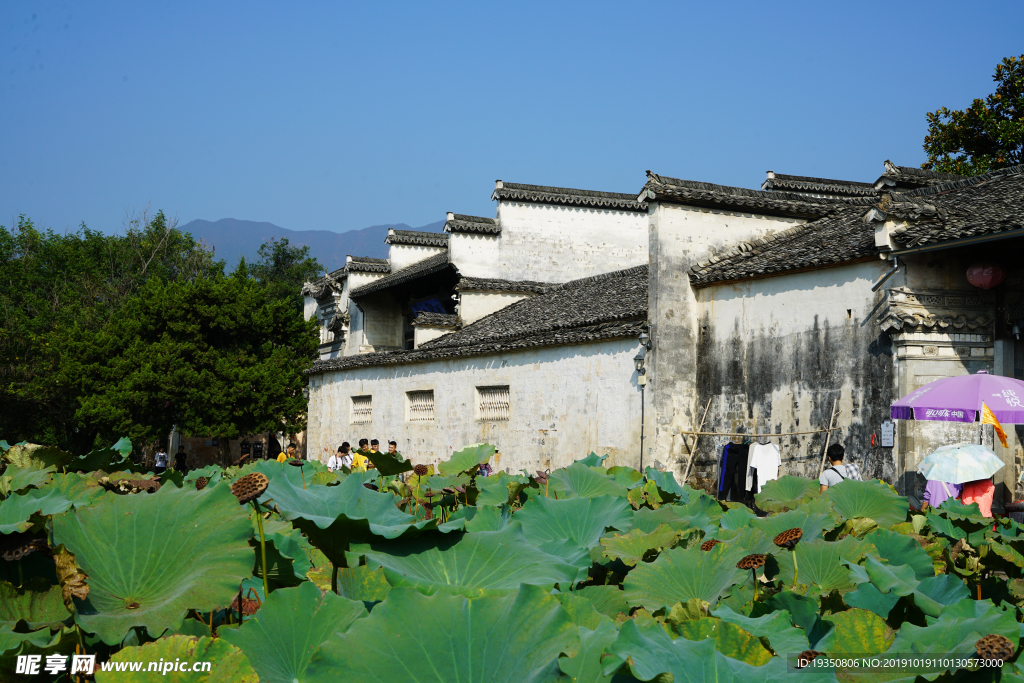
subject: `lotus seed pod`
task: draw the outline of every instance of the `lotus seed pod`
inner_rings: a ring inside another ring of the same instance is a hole
[[[816,658],[824,655],[826,653],[812,650],[805,650],[798,655],[796,668],[803,668],[810,664]]]
[[[243,615],[250,616],[256,613],[260,605],[259,600],[242,597],[241,610]],[[238,611],[239,607],[239,599],[237,594],[230,606],[231,610]]]
[[[1008,661],[1014,654],[1015,648],[1012,642],[1004,636],[993,634],[988,634],[976,642],[976,651],[979,658],[986,661],[996,661],[994,660]]]
[[[288,461],[288,465],[299,467],[303,467],[305,463],[304,462],[303,460],[299,459],[292,459]]]
[[[17,561],[37,551],[50,555],[50,549],[46,539],[37,537],[27,532],[23,532],[0,536],[0,556],[6,561]]]
[[[416,475],[420,477],[426,476],[429,472],[428,466],[422,464],[418,464],[414,466],[413,470]]]
[[[716,539],[712,539],[702,543],[700,547],[702,551],[706,552],[712,550],[716,545],[722,542]]]
[[[240,478],[231,485],[231,490],[241,504],[245,504],[255,499],[266,491],[269,481],[265,474],[258,472],[254,472]]]
[[[798,528],[791,528],[777,535],[774,539],[774,545],[792,550],[802,537],[802,529]]]
[[[737,563],[736,567],[740,569],[756,569],[764,566],[766,559],[766,555],[762,554],[752,554],[744,557]]]
[[[204,476],[200,476],[195,482],[195,487],[197,491],[201,491],[207,486],[209,482],[208,478]]]

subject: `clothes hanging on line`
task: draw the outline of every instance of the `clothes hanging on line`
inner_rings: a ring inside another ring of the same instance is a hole
[[[765,444],[759,443],[755,444],[751,447],[748,462],[748,471],[746,481],[747,490],[759,493],[762,486],[769,481],[777,479],[781,464],[780,449],[776,444],[770,442]]]
[[[719,500],[742,501],[746,498],[745,480],[747,471],[747,463],[750,445],[729,443],[723,451],[723,462],[721,472],[719,496]]]

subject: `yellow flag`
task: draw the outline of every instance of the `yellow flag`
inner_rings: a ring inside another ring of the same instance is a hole
[[[1008,448],[1007,436],[1004,430],[989,407],[983,403],[983,407],[981,423],[993,425],[995,432],[1004,448]]]

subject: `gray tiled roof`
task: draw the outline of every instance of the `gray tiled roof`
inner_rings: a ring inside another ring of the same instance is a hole
[[[769,171],[766,179],[762,186],[763,190],[790,191],[807,194],[813,193],[849,196],[875,196],[878,192],[873,183],[837,180],[821,178],[780,174]]]
[[[864,207],[846,207],[839,210],[833,215],[772,234],[760,239],[745,242],[690,268],[688,272],[691,283],[696,287],[722,282],[754,278],[788,271],[822,267],[869,258],[877,258],[878,251],[874,243],[874,228],[863,221]]]
[[[310,282],[305,283],[302,287],[301,292],[302,296],[310,296],[318,300],[323,298],[334,291],[332,284],[336,285],[348,275],[346,268],[342,267],[324,276]]]
[[[907,226],[898,228],[892,232],[892,240],[903,248],[913,247],[971,237],[1024,229],[1024,165],[1017,165],[976,176],[947,182],[892,195],[892,204],[879,204],[880,211],[897,218],[912,219]]]
[[[500,234],[501,228],[497,219],[450,213],[444,226],[445,232],[449,232],[485,234]]]
[[[456,291],[490,291],[513,292],[527,292],[542,293],[556,284],[531,281],[518,281],[488,278],[461,277],[456,287]]]
[[[422,311],[417,314],[413,322],[414,325],[419,325],[443,327],[457,327],[459,323],[459,316],[455,314],[444,314],[428,311]]]
[[[648,266],[641,266],[586,278],[554,286],[544,294],[520,301],[487,316],[459,330],[425,343],[418,350],[366,354],[316,361],[308,373],[313,374],[365,366],[419,362],[456,357],[485,355],[538,347],[575,344],[637,336],[647,314]]]
[[[384,242],[390,244],[424,246],[446,247],[448,243],[448,234],[432,232],[399,230],[392,230]]]
[[[859,205],[868,206],[876,200],[868,197],[812,198],[799,193],[756,190],[678,179],[659,175],[647,170],[648,180],[640,194],[646,199],[744,212],[807,218],[816,218],[826,215],[841,205]]]
[[[607,192],[525,184],[506,182],[498,180],[491,199],[522,201],[536,203],[585,206],[597,208],[616,209],[635,211],[646,211],[646,203],[637,200],[636,194]]]
[[[376,280],[349,291],[350,298],[356,298],[379,292],[394,286],[422,277],[448,269],[454,268],[449,261],[449,256],[446,250]]]
[[[925,187],[962,179],[965,177],[959,175],[939,172],[913,167],[897,166],[887,159],[884,163],[885,171],[876,182],[875,186],[879,188],[892,187],[899,189],[909,189]]]
[[[371,272],[386,273],[390,272],[390,262],[386,259],[381,259],[366,257],[355,257],[353,256],[346,266],[347,272]]]

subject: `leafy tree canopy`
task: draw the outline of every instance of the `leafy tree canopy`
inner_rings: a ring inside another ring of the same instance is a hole
[[[922,168],[938,171],[970,176],[1013,165],[1024,163],[1024,56],[1004,58],[996,67],[993,79],[997,84],[995,92],[984,99],[976,99],[966,110],[952,111],[944,107],[927,114],[929,129],[923,145],[929,159]]]
[[[247,266],[250,274],[258,281],[271,287],[277,296],[290,299],[295,307],[301,311],[303,304],[303,298],[300,292],[303,284],[322,275],[324,267],[317,259],[309,256],[309,246],[292,246],[287,238],[273,239],[265,243],[258,249],[258,259],[251,265]],[[243,258],[242,265],[246,265]]]

